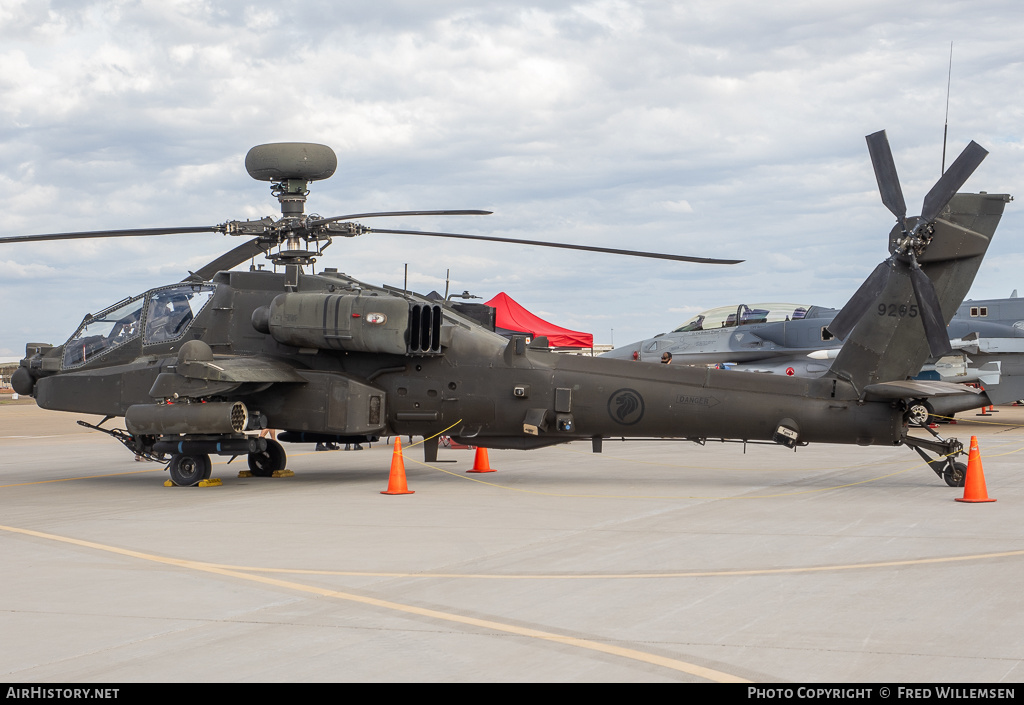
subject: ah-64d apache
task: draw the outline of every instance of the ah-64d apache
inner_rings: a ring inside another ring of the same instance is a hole
[[[944,328],[969,290],[1009,196],[956,193],[988,153],[973,142],[925,197],[922,216],[909,219],[885,134],[867,137],[883,200],[899,221],[890,236],[890,257],[877,268],[830,327],[846,343],[827,374],[815,379],[740,375],[721,370],[640,365],[624,360],[568,356],[547,352],[543,341],[500,337],[450,305],[393,288],[371,286],[329,268],[315,275],[304,271],[333,239],[381,231],[351,222],[358,218],[436,213],[468,214],[482,211],[372,213],[326,218],[303,214],[308,182],[333,175],[337,158],[327,146],[304,144],[263,145],[250,151],[245,164],[253,178],[270,181],[281,206],[282,217],[213,226],[8,237],[0,242],[218,231],[250,239],[179,283],[152,289],[87,317],[63,346],[30,344],[11,383],[19,393],[33,396],[42,408],[106,416],[97,428],[121,441],[132,453],[167,464],[173,484],[190,486],[211,475],[210,454],[247,455],[253,474],[264,477],[286,466],[282,444],[245,434],[257,428],[276,427],[283,442],[360,442],[386,434],[431,436],[445,430],[455,439],[482,447],[530,449],[589,438],[598,453],[605,438],[652,437],[777,443],[790,447],[816,442],[867,445],[909,445],[928,461],[927,451],[938,455],[931,467],[951,485],[962,484],[964,465],[954,459],[963,449],[958,441],[908,435],[908,401],[961,391],[960,386],[909,380],[928,356],[949,347]],[[259,254],[266,254],[283,272],[229,270]],[[527,241],[512,242],[603,251],[608,249]],[[427,461],[437,458],[437,439],[424,445]],[[102,428],[115,417],[124,417],[126,430]],[[417,235],[472,238],[463,234],[411,232]],[[668,255],[683,261],[725,262]]]

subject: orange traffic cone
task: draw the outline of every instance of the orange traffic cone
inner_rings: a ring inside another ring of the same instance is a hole
[[[468,473],[483,473],[496,472],[489,465],[487,449],[482,447],[477,447],[473,467]]]
[[[978,445],[977,436],[972,436],[969,453],[969,458],[965,478],[965,489],[963,498],[956,498],[956,501],[972,503],[991,502],[997,501],[988,497]]]
[[[401,443],[400,438],[396,435],[390,472],[388,489],[380,494],[393,495],[410,494],[415,492],[408,490],[404,465],[404,460],[401,449]]]

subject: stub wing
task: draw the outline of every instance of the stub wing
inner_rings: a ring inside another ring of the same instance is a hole
[[[268,383],[285,382],[303,383],[307,381],[290,365],[284,362],[264,357],[254,356],[250,357],[236,357],[211,360],[194,360],[178,363],[176,373],[186,378],[219,381]]]
[[[224,358],[209,360],[190,360],[178,363],[175,372],[164,372],[159,374],[149,393],[154,398],[197,398],[234,391],[244,384],[257,385],[268,385],[278,383],[305,384],[307,380],[297,373],[293,367],[282,361],[257,356]]]

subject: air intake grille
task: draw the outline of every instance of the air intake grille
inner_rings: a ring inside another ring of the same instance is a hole
[[[442,309],[440,305],[414,304],[410,307],[409,354],[432,355],[441,353],[440,335],[442,319]]]

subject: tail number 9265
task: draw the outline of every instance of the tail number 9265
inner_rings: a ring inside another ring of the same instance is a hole
[[[906,305],[907,304],[879,303],[877,309],[879,316],[900,317],[907,317],[916,318],[918,315],[918,308],[917,304]]]

